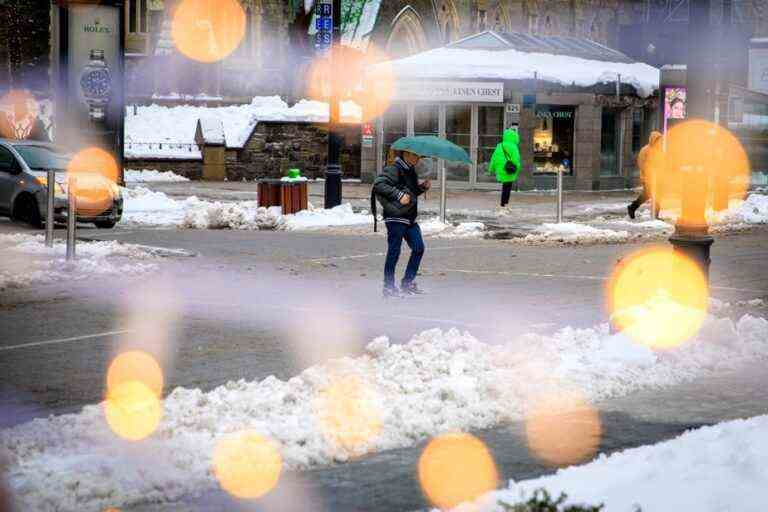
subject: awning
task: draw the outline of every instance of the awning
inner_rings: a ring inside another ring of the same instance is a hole
[[[615,82],[620,77],[622,83],[632,85],[641,97],[650,97],[659,86],[660,70],[647,64],[636,62],[619,52],[584,38],[547,37],[516,33],[500,33],[488,31],[461,40],[447,46],[389,62],[398,80],[528,80],[536,78],[541,81],[566,86],[591,87],[598,84]]]

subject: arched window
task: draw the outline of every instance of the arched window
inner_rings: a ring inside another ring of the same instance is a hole
[[[410,7],[405,7],[396,17],[392,24],[392,28],[387,43],[386,50],[389,55],[393,57],[401,57],[413,54],[423,50],[427,48],[427,39],[419,15]]]
[[[456,9],[451,0],[440,0],[437,14],[437,18],[439,27],[443,36],[444,43],[449,43],[458,37],[460,25]]]

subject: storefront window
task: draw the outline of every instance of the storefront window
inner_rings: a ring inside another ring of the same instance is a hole
[[[558,171],[568,174],[573,174],[573,159],[575,107],[570,106],[540,105],[536,108],[537,125],[534,130],[534,173],[554,173]]]
[[[388,153],[391,145],[400,138],[406,136],[407,124],[407,110],[405,105],[399,104],[394,104],[385,113],[383,117],[383,131],[384,135],[383,148],[383,156],[384,166],[389,163]]]
[[[439,105],[414,105],[414,136],[425,135],[439,136]],[[437,179],[437,167],[433,159],[422,159],[417,169],[420,178],[424,179],[428,178],[433,179]]]
[[[618,175],[617,141],[617,117],[618,119],[617,111],[604,108],[602,111],[601,122],[601,165],[600,172],[601,176],[614,176]]]
[[[504,108],[497,106],[478,106],[478,155],[477,182],[496,182],[495,175],[487,175],[487,171],[493,153],[497,144],[501,143],[504,125]]]
[[[470,151],[471,127],[471,107],[468,105],[448,105],[446,108],[446,139],[460,146],[469,153]],[[450,180],[457,180],[468,181],[470,173],[470,165],[451,162],[445,162],[446,178]]]

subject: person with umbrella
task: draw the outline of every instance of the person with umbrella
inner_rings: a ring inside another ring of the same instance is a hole
[[[418,213],[418,197],[432,187],[429,179],[419,180],[416,167],[422,157],[432,157],[469,162],[469,157],[463,149],[443,139],[431,136],[402,137],[391,146],[394,153],[394,161],[383,169],[381,174],[374,180],[371,196],[371,208],[374,219],[374,232],[377,228],[377,199],[383,209],[383,217],[387,230],[387,253],[385,262],[383,296],[387,298],[415,295],[424,293],[415,281],[425,250],[422,234],[417,221]],[[412,251],[399,290],[395,283],[395,273],[401,250],[403,239]]]
[[[498,182],[502,184],[502,190],[500,206],[503,208],[506,207],[509,201],[513,183],[517,180],[520,171],[521,163],[519,148],[519,136],[517,131],[510,129],[504,131],[502,140],[496,147],[492,155],[488,170],[488,174],[495,174]]]

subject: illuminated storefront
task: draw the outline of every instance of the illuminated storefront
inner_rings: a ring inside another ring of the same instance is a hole
[[[520,134],[523,169],[518,185],[520,189],[553,188],[557,171],[564,173],[565,187],[583,189],[611,189],[633,186],[636,181],[635,157],[657,120],[659,69],[632,61],[621,53],[584,39],[564,37],[544,37],[488,31],[464,39],[450,45],[391,62],[396,78],[395,92],[385,113],[376,120],[373,140],[362,146],[362,177],[369,182],[386,164],[389,148],[396,139],[408,135],[435,135],[446,138],[467,150],[473,164],[446,164],[446,176],[453,186],[477,188],[496,187],[495,177],[486,174],[490,158],[505,129],[516,129]],[[436,174],[434,169],[421,172]]]

